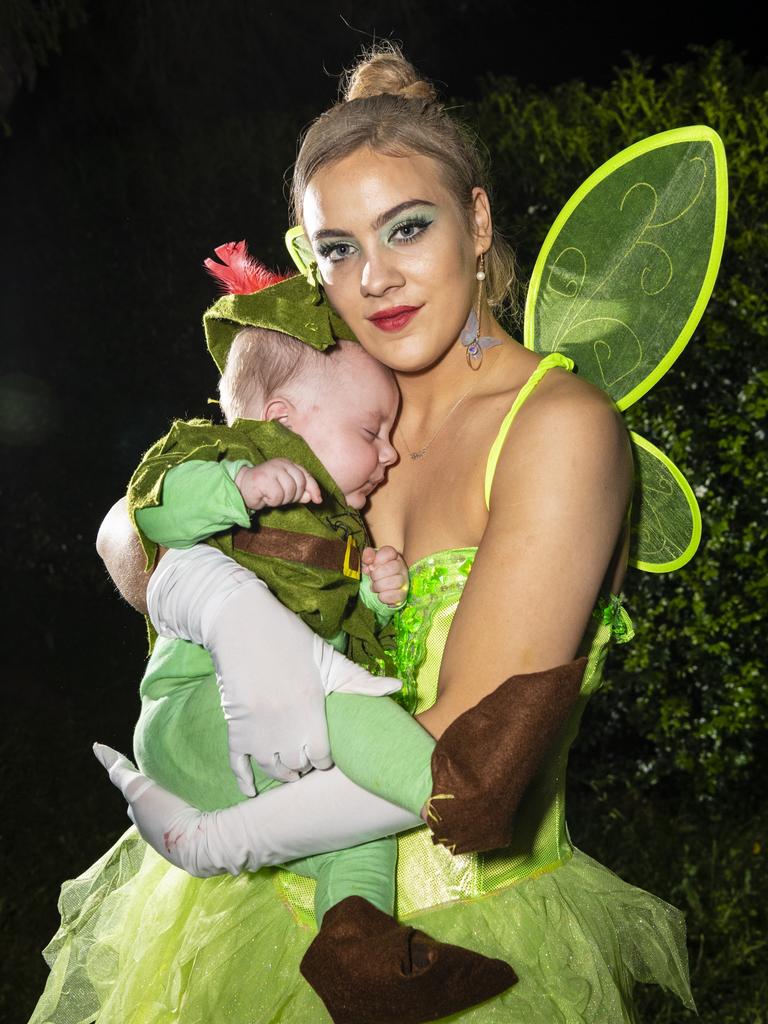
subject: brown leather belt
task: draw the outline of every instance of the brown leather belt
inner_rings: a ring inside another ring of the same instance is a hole
[[[237,529],[233,535],[234,548],[252,554],[277,558],[327,570],[337,571],[350,578],[359,580],[361,573],[360,551],[353,537],[348,536],[346,541],[321,538],[315,536],[261,526],[256,530]]]

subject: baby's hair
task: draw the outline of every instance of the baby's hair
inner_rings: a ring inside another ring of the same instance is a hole
[[[233,340],[219,384],[220,406],[228,424],[239,418],[244,418],[246,410],[256,405],[259,409],[259,418],[265,404],[280,391],[291,392],[308,371],[322,372],[328,367],[333,349],[326,353],[319,351],[289,335],[265,328],[249,327],[240,331]]]

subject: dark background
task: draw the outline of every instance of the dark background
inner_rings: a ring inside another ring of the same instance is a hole
[[[57,926],[56,895],[61,880],[79,873],[128,826],[121,798],[108,786],[89,749],[95,738],[129,751],[145,645],[143,623],[115,594],[93,549],[103,513],[120,494],[141,452],[176,416],[207,415],[217,376],[204,348],[199,317],[215,293],[200,264],[223,241],[247,238],[254,254],[286,267],[281,238],[288,222],[283,187],[301,128],[336,98],[337,76],[364,45],[386,36],[403,42],[407,55],[458,108],[486,96],[492,75],[513,76],[521,85],[550,93],[572,78],[606,88],[636,54],[651,76],[690,57],[690,43],[706,49],[725,38],[751,67],[765,66],[765,49],[752,4],[730,3],[715,16],[692,4],[647,6],[502,2],[256,3],[213,0],[141,3],[0,0],[0,220],[3,244],[0,248],[0,449],[2,453],[2,546],[6,629],[3,757],[4,950],[0,1017],[25,1021],[46,974],[39,952]],[[594,784],[581,764],[574,799],[582,802]]]

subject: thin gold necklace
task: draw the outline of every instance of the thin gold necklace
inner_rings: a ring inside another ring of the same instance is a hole
[[[402,428],[402,424],[398,424],[398,429],[406,446],[409,456],[413,460],[417,460],[423,458],[426,454],[430,446],[443,428],[450,417],[463,401],[482,383],[478,380],[465,392],[451,408],[427,443],[415,451],[410,448]],[[490,377],[496,364],[495,363],[486,377]]]

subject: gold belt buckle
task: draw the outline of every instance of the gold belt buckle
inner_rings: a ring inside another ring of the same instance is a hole
[[[343,568],[343,575],[356,580],[360,580],[361,576],[361,561],[359,549],[353,536],[350,534],[347,539]],[[354,565],[351,564],[354,559]]]

